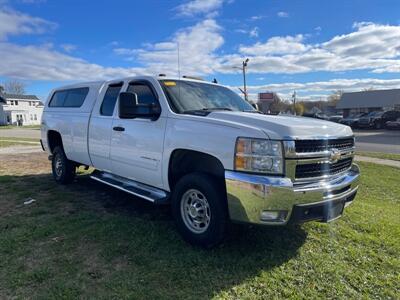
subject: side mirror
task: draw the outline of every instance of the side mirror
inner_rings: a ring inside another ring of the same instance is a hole
[[[160,116],[161,112],[159,105],[154,103],[150,104],[142,104],[138,103],[138,99],[137,94],[129,92],[121,92],[119,96],[119,117],[122,119],[145,118],[149,118],[155,121]]]

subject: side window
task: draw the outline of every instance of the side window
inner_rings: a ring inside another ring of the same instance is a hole
[[[85,87],[83,88],[76,88],[67,90],[57,91],[54,93],[49,103],[49,107],[81,107],[89,91],[89,88]]]
[[[112,116],[113,114],[114,108],[121,89],[122,87],[122,83],[118,84],[109,86],[104,96],[103,102],[102,102],[100,110],[100,114],[106,116]]]
[[[67,95],[67,91],[58,91],[54,93],[50,101],[49,106],[50,107],[62,107],[64,103],[64,101]]]
[[[64,102],[64,107],[81,107],[89,91],[89,88],[76,88],[78,89],[73,89],[69,90]]]
[[[130,84],[127,91],[130,92],[136,93],[138,98],[138,103],[141,104],[149,104],[158,103],[158,101],[152,90],[148,84],[144,83],[134,83]]]

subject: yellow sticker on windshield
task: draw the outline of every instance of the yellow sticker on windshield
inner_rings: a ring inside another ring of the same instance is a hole
[[[164,84],[166,86],[176,86],[176,82],[172,81],[165,81]]]

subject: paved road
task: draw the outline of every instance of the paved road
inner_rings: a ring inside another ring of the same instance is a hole
[[[359,151],[381,152],[388,153],[393,153],[400,154],[400,131],[376,130],[356,130],[354,131],[356,138],[356,149]]]
[[[355,130],[356,142],[356,147],[358,151],[370,151],[374,152],[395,153],[400,154],[400,131],[376,130]],[[0,129],[0,137],[10,137],[33,138],[40,138],[40,129]]]
[[[14,128],[10,129],[0,129],[0,138],[9,137],[28,138],[35,138],[40,139],[40,129],[31,129],[27,128],[25,129]]]

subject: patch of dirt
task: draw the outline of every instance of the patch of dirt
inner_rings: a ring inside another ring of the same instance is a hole
[[[33,153],[6,155],[0,155],[0,175],[30,175],[51,173],[51,165],[48,159],[48,155],[43,152],[38,153]]]

